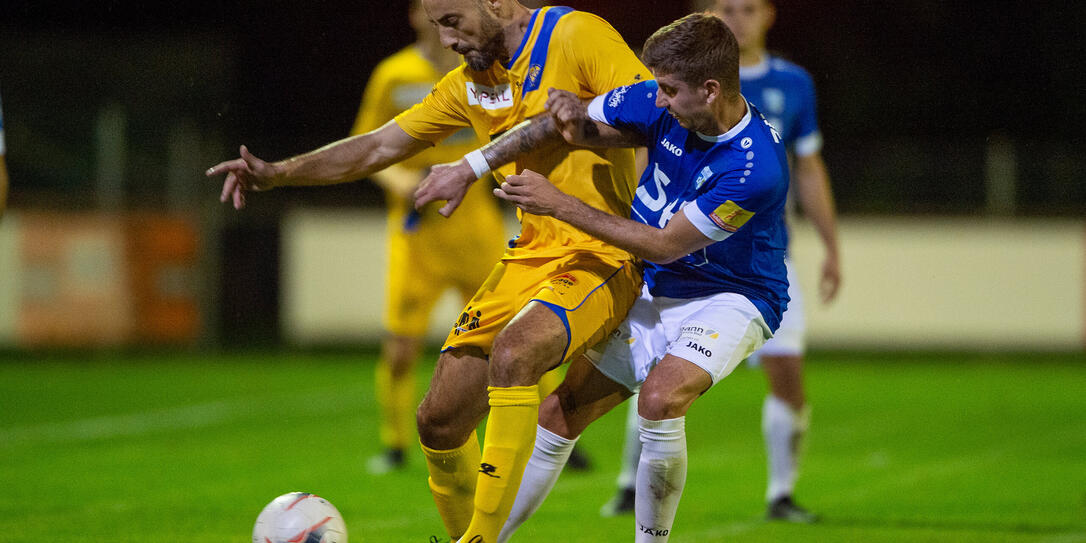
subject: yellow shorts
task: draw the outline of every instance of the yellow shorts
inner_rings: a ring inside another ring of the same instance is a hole
[[[471,346],[478,347],[488,354],[495,337],[518,312],[531,301],[539,301],[555,312],[563,320],[567,335],[567,344],[562,363],[580,355],[588,348],[605,339],[622,321],[640,292],[641,267],[632,261],[620,261],[589,252],[579,252],[558,258],[522,259],[506,259],[495,266],[487,280],[467,305],[448,336],[442,350]]]
[[[426,223],[411,231],[393,231],[389,237],[386,311],[385,326],[388,332],[394,335],[419,338],[423,336],[428,328],[433,307],[447,289],[454,288],[463,300],[468,300],[484,281],[500,257],[506,244],[505,229],[496,211],[491,215],[482,215],[482,226],[479,230],[463,228],[451,219],[425,217]],[[390,229],[399,226],[390,222]]]

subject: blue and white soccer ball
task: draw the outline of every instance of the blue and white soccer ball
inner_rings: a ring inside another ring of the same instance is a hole
[[[314,494],[302,492],[292,492],[278,497],[271,502],[261,511],[254,526],[252,538],[253,543],[348,543],[346,526],[340,513],[329,501]]]

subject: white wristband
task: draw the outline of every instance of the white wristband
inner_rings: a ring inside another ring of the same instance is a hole
[[[491,172],[490,167],[480,149],[477,149],[465,155],[464,158],[472,168],[475,174],[477,179],[485,176]]]

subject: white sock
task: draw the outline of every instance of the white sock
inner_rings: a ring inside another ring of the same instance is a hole
[[[631,489],[635,488],[637,469],[641,454],[641,442],[639,433],[637,408],[638,394],[634,394],[627,400],[628,404],[625,435],[621,464],[621,470],[617,479],[618,489]]]
[[[501,543],[507,542],[513,534],[540,506],[554,486],[578,439],[567,439],[537,425],[537,434],[533,452],[526,466],[516,498],[510,514],[503,527],[497,541]]]
[[[660,543],[668,541],[679,502],[685,482],[687,470],[687,460],[684,417],[654,421],[639,417],[639,430],[642,448],[636,481],[635,516],[636,524],[635,543]]]
[[[768,482],[766,496],[767,502],[772,502],[781,497],[792,496],[798,472],[798,455],[803,436],[809,424],[810,409],[807,405],[799,414],[785,402],[770,394],[763,404],[763,430],[768,454]]]

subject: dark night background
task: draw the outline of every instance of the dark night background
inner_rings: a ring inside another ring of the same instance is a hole
[[[411,41],[402,2],[328,0],[321,2],[192,2],[172,4],[124,1],[65,3],[19,1],[8,7],[0,24],[0,75],[13,186],[12,205],[57,205],[58,191],[75,203],[93,201],[84,179],[93,175],[91,140],[95,113],[103,104],[120,103],[127,110],[132,153],[126,182],[131,191],[129,205],[156,205],[161,133],[178,118],[195,125],[207,157],[228,157],[241,142],[268,159],[305,151],[347,134],[368,73],[379,60]],[[934,213],[969,214],[983,211],[985,157],[989,137],[1009,139],[1018,161],[1020,214],[1081,214],[1086,198],[1082,180],[1086,83],[1086,8],[1081,4],[983,3],[919,0],[888,2],[853,0],[836,2],[782,1],[769,46],[809,69],[818,85],[826,154],[842,213]],[[656,28],[686,13],[687,2],[569,0],[566,4],[602,15],[613,23],[635,48]],[[360,201],[380,200],[368,185],[276,198]],[[206,184],[207,198],[215,195],[214,183]]]
[[[252,198],[240,214],[217,203],[221,181],[204,178],[206,167],[235,155],[241,142],[266,160],[284,158],[344,137],[352,124],[368,74],[381,59],[413,41],[404,1],[340,0],[297,2],[197,0],[173,3],[122,0],[79,2],[7,1],[0,19],[0,78],[11,187],[10,206],[16,209],[129,211],[166,209],[196,217],[207,245],[206,262],[213,270],[211,327],[225,344],[279,341],[280,217],[291,206],[380,206],[384,198],[371,183],[352,183],[329,188],[275,190]],[[810,70],[817,86],[826,157],[841,215],[947,215],[1002,219],[1008,216],[1083,216],[1086,212],[1086,140],[1081,132],[1086,124],[1086,4],[842,0],[835,2],[777,0],[778,20],[768,39],[770,47]],[[567,5],[596,13],[612,22],[636,50],[653,30],[687,13],[687,1],[568,0]],[[993,156],[1011,178],[1010,206],[991,206],[987,184]],[[111,171],[99,157],[110,146],[124,156]]]

